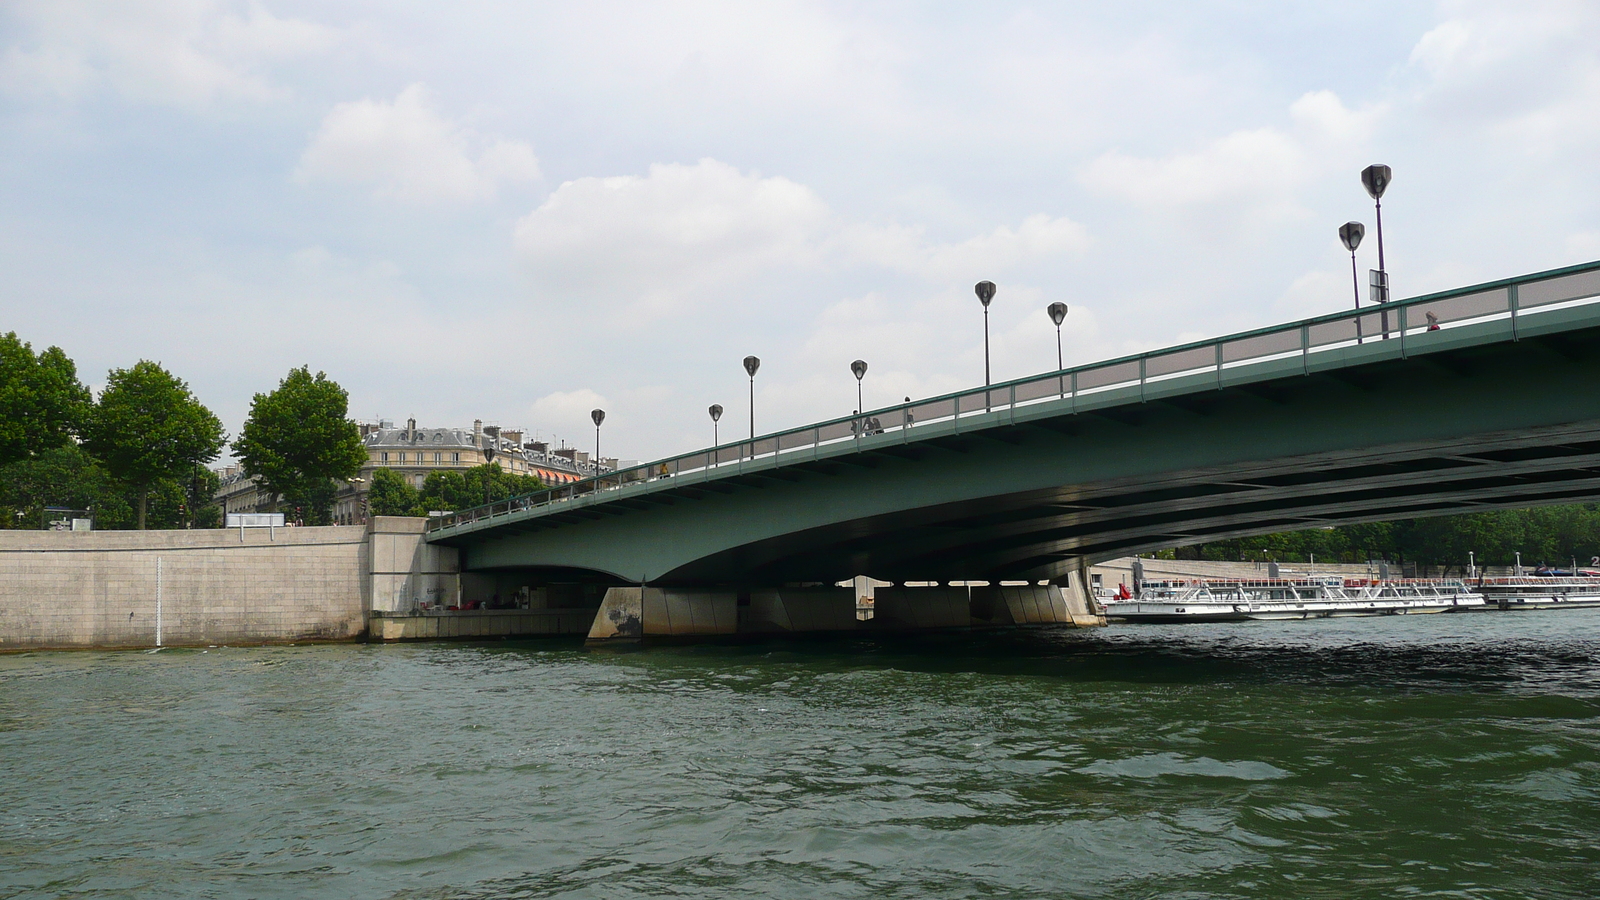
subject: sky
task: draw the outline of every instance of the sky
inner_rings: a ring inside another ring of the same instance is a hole
[[[1384,205],[1385,256],[1397,298],[1600,258],[1600,5],[1592,2],[1117,2],[410,3],[394,0],[8,0],[0,6],[0,330],[67,351],[91,386],[144,358],[166,365],[237,435],[253,398],[303,364],[346,387],[352,416],[459,428],[479,419],[592,450],[591,408],[605,408],[604,453],[645,461],[710,444],[709,404],[724,405],[723,439],[746,433],[751,406],[742,357],[759,355],[754,424],[763,433],[848,414],[857,406],[853,359],[870,364],[861,387],[869,409],[983,383],[983,315],[972,285],[994,280],[990,343],[995,381],[1056,369],[1055,333],[1045,306],[1068,303],[1062,349],[1068,366],[1343,309],[1354,303],[1339,224],[1365,222],[1360,269],[1376,268],[1372,205],[1358,175],[1371,162],[1394,168]]]

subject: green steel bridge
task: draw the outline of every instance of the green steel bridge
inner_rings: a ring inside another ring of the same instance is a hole
[[[429,520],[427,540],[460,548],[465,571],[516,571],[532,579],[672,586],[765,585],[838,581],[861,573],[889,581],[1058,580],[1089,563],[1134,552],[1293,529],[1600,498],[1600,261],[1178,346],[877,410],[685,454],[554,489]]]

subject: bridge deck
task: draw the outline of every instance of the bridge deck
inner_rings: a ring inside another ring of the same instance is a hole
[[[460,544],[479,536],[521,532],[651,509],[675,496],[725,492],[729,482],[751,479],[795,480],[785,470],[825,463],[859,464],[882,455],[916,456],[920,447],[967,435],[995,435],[1004,430],[1090,414],[1115,417],[1118,410],[1306,376],[1359,372],[1392,361],[1432,356],[1443,359],[1459,351],[1533,339],[1553,339],[1600,327],[1600,261],[1443,292],[1107,361],[868,412],[665,459],[554,489],[430,519],[428,540]]]

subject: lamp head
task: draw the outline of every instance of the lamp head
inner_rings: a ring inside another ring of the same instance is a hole
[[[604,411],[600,409],[595,409],[591,411],[591,418],[594,424],[598,428],[603,422],[606,415]]]
[[[1390,167],[1386,165],[1375,164],[1367,167],[1361,173],[1361,180],[1368,193],[1376,200],[1381,198],[1392,179],[1392,172]]]
[[[975,285],[975,292],[982,305],[986,308],[989,306],[996,292],[996,287],[994,283],[989,281],[981,281]]]
[[[868,365],[864,360],[857,359],[851,363],[851,370],[858,381],[862,380],[868,369]]]
[[[720,404],[714,404],[709,407],[709,413],[714,422],[719,422],[724,410]]]
[[[1059,302],[1053,302],[1047,308],[1047,312],[1054,324],[1059,327],[1063,322],[1068,312],[1068,308],[1067,304]]]
[[[1338,231],[1339,237],[1345,248],[1354,254],[1364,237],[1364,226],[1359,222],[1352,221],[1340,226]]]
[[[743,365],[745,370],[752,379],[757,372],[761,362],[758,357],[753,355],[743,358]]]

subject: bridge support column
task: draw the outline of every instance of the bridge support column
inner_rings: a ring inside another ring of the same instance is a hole
[[[978,587],[877,588],[874,619],[857,620],[855,589],[833,587],[756,589],[742,592],[701,589],[610,587],[596,615],[587,640],[592,645],[639,643],[647,638],[691,638],[810,633],[887,633],[957,628],[1036,625],[1102,626],[1106,621],[1085,605],[1086,592],[1053,586],[1019,585]]]
[[[586,642],[595,645],[639,643],[643,637],[642,595],[646,589],[641,587],[609,587],[593,621]]]

